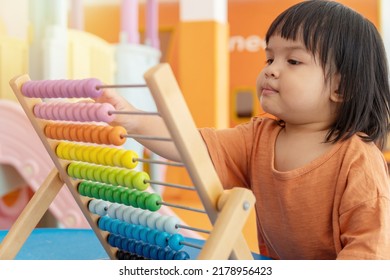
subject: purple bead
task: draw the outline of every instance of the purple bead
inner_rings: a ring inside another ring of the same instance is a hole
[[[91,78],[83,80],[83,85],[84,97],[89,97],[94,98],[98,97],[102,94],[102,90],[101,89],[97,89],[98,86],[102,85],[101,81],[95,78]]]
[[[111,114],[109,114],[109,111],[115,111],[115,109],[112,104],[106,103],[102,103],[97,109],[95,112],[97,122],[98,121],[108,123],[112,122],[114,120],[115,116]]]
[[[23,83],[21,87],[21,91],[24,96],[29,97],[33,97],[33,81],[28,81],[24,83]]]

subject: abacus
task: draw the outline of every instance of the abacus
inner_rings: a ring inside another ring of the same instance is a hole
[[[185,250],[186,246],[191,246],[199,250],[196,259],[254,259],[242,233],[242,229],[254,204],[254,195],[246,188],[234,188],[230,190],[224,190],[212,164],[205,146],[189,112],[172,70],[168,64],[162,63],[148,70],[144,75],[146,85],[150,90],[157,106],[157,112],[144,112],[161,115],[171,135],[171,139],[161,139],[157,136],[152,139],[158,141],[173,141],[180,154],[182,162],[153,162],[157,164],[170,164],[185,167],[194,186],[190,187],[197,193],[212,226],[210,231],[180,225],[180,221],[177,217],[163,216],[158,211],[162,205],[176,207],[164,201],[159,194],[146,191],[153,181],[146,172],[133,170],[138,161],[142,161],[135,152],[120,147],[128,137],[143,137],[129,135],[123,127],[109,125],[114,114],[131,112],[118,112],[112,105],[91,102],[92,98],[99,96],[104,88],[111,85],[103,85],[98,79],[31,81],[28,75],[17,76],[10,81],[10,85],[53,161],[55,166],[12,227],[0,246],[0,259],[13,259],[63,185],[67,186],[110,259],[190,259],[189,254]],[[182,234],[178,233],[179,228],[204,232],[209,234],[201,246],[187,243]],[[72,98],[91,99],[74,102]],[[127,85],[112,85],[112,87]]]

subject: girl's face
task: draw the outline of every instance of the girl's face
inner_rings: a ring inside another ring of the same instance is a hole
[[[336,102],[338,83],[336,77],[332,77],[326,81],[323,69],[316,58],[307,50],[302,42],[283,39],[279,36],[271,36],[266,50],[267,64],[261,72],[257,81],[257,91],[263,110],[286,122],[286,124],[293,124],[324,123],[333,122]]]

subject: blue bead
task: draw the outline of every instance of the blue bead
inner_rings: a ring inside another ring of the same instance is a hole
[[[183,251],[179,251],[177,252],[176,252],[174,256],[174,260],[189,260],[190,258],[189,254],[187,252]]]
[[[140,256],[144,255],[143,254],[143,249],[144,245],[141,241],[137,241],[135,247],[135,253]]]
[[[146,227],[142,227],[142,229],[140,231],[140,240],[147,243],[147,234],[150,230],[150,229]]]
[[[177,251],[171,250],[168,249],[168,251],[165,256],[165,260],[173,260],[174,258],[174,256],[176,252]]]
[[[150,253],[151,245],[146,243],[146,244],[143,245],[142,255],[146,258],[150,259]]]
[[[136,252],[135,247],[137,241],[133,240],[129,240],[128,247],[127,246],[127,251],[134,254]]]
[[[155,245],[151,245],[150,248],[150,258],[153,260],[158,260],[158,251],[159,247]]]
[[[143,227],[139,225],[135,225],[133,229],[132,235],[134,239],[139,240],[140,240],[140,232]]]
[[[173,234],[170,238],[169,236],[168,243],[169,247],[176,251],[180,250],[183,246],[181,243],[184,239],[184,237],[180,234]]]
[[[151,244],[156,244],[156,237],[159,232],[158,230],[154,229],[149,231],[148,230],[147,237],[147,242]]]
[[[157,245],[164,248],[165,247],[168,245],[168,241],[169,235],[167,232],[160,232],[156,235],[155,239],[156,245]]]
[[[161,246],[158,250],[158,260],[163,260],[167,259],[165,258],[167,253],[168,253],[169,250],[166,248],[161,248]]]
[[[133,235],[134,227],[136,227],[132,224],[126,224],[125,222],[126,228],[125,227],[125,232],[124,236],[126,236],[128,238],[134,238]]]

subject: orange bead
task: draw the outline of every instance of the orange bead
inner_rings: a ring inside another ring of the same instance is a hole
[[[65,124],[58,124],[56,130],[56,135],[57,139],[62,140],[64,139],[63,131],[65,126]]]
[[[78,126],[76,125],[71,125],[69,132],[69,134],[70,138],[67,140],[73,141],[77,141],[77,132]]]
[[[68,140],[70,140],[70,130],[71,124],[65,124],[63,130],[63,139]]]
[[[100,141],[99,135],[102,129],[104,129],[104,126],[94,126],[94,129],[92,130],[91,137],[92,143],[101,144],[105,144]]]
[[[92,125],[87,125],[85,129],[84,128],[84,133],[83,137],[85,141],[85,142],[89,142],[89,143],[93,142],[92,139],[92,132],[94,128],[94,126]]]
[[[52,129],[52,125],[50,124],[46,124],[45,129],[44,127],[44,132],[46,137],[52,139],[52,135],[51,131]]]
[[[127,133],[126,129],[124,127],[120,126],[116,126],[110,131],[109,136],[109,143],[118,146],[122,145],[126,142],[126,138],[122,135],[126,135]]]
[[[109,140],[109,134],[112,129],[112,127],[110,126],[104,126],[104,128],[100,131],[99,138],[101,142],[101,143],[105,144],[109,144],[110,143]]]

